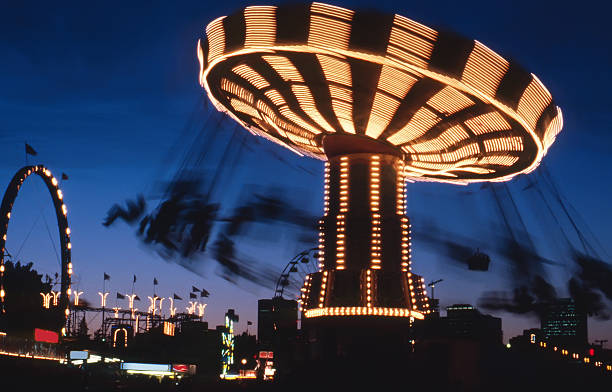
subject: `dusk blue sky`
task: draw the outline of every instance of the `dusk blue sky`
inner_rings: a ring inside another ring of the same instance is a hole
[[[119,223],[109,229],[100,225],[110,206],[141,193],[150,194],[155,183],[170,176],[199,129],[184,130],[190,116],[206,117],[197,72],[196,43],[208,22],[244,6],[270,3],[231,1],[216,2],[10,2],[2,5],[0,15],[0,186],[3,190],[16,170],[24,164],[24,141],[28,141],[40,154],[29,161],[43,163],[57,175],[65,171],[71,178],[62,184],[72,230],[75,288],[85,291],[84,297],[96,305],[104,271],[112,276],[106,290],[130,292],[133,273],[137,275],[136,291],[143,299],[152,293],[154,276],[159,280],[158,293],[167,296],[175,292],[185,298],[192,284],[210,291],[206,318],[213,327],[222,323],[223,313],[233,307],[240,316],[238,331],[245,330],[247,319],[256,322],[256,299],[271,297],[273,290],[242,282],[234,286],[216,275],[216,263],[202,261],[199,276],[163,259],[140,244],[132,227]],[[609,25],[610,5],[603,2],[516,1],[512,2],[468,1],[407,2],[403,1],[334,1],[330,3],[352,8],[368,7],[401,14],[435,28],[449,29],[478,40],[505,57],[514,59],[541,79],[563,111],[566,126],[544,160],[567,200],[573,205],[604,246],[609,261],[612,213],[609,202],[612,198],[612,134],[610,102],[612,55]],[[297,156],[262,140],[266,148],[247,154],[221,190],[223,205],[231,207],[246,183],[288,187],[287,200],[315,215],[322,214],[322,163]],[[481,185],[410,184],[408,214],[415,220],[430,220],[452,232],[475,238],[483,234],[479,223],[498,219],[490,201],[478,194]],[[41,181],[33,179],[24,186],[16,202],[9,229],[7,249],[45,273],[59,270],[53,246],[58,247],[56,226],[49,197]],[[508,290],[505,282],[506,264],[494,258],[489,273],[471,272],[449,264],[433,249],[413,241],[413,269],[428,279],[445,279],[435,290],[443,306],[458,303],[475,303],[485,290]],[[280,270],[294,254],[304,249],[303,244],[295,244],[287,233],[275,241],[247,241],[241,249],[259,262]],[[538,226],[538,218],[525,210],[540,252],[550,258],[563,259],[555,247],[554,229]],[[503,320],[505,340],[538,323],[536,319],[497,313]],[[591,321],[589,339],[612,338],[612,321]],[[560,284],[568,269],[559,268],[548,271]],[[288,166],[269,154],[271,149],[290,162]],[[311,175],[294,167],[299,164],[316,173]],[[49,225],[54,241],[50,241],[45,224]],[[138,306],[146,310],[147,301]]]

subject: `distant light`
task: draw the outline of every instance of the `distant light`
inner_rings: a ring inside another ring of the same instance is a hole
[[[89,352],[85,351],[81,351],[73,350],[69,352],[69,358],[72,360],[81,360],[85,359],[85,360],[89,358]]]
[[[138,370],[161,371],[171,371],[171,366],[168,364],[161,364],[143,363],[139,363],[123,362],[120,367],[123,370]]]
[[[511,344],[509,343],[507,343],[506,346],[506,348],[510,349],[511,348]]]
[[[241,361],[241,362],[244,366],[247,362],[247,361],[244,357]]]

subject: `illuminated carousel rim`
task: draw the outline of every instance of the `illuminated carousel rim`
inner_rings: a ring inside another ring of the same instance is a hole
[[[563,126],[562,110],[556,105],[547,89],[534,74],[528,74],[518,64],[508,61],[478,41],[464,38],[453,34],[454,39],[458,38],[472,45],[472,52],[476,47],[506,64],[505,73],[498,79],[497,89],[503,77],[507,77],[511,71],[524,73],[532,79],[522,87],[520,97],[513,105],[494,94],[489,94],[468,81],[461,75],[456,77],[428,64],[424,67],[404,59],[392,57],[385,51],[361,51],[351,47],[342,48],[330,46],[309,44],[307,37],[305,42],[296,42],[291,44],[274,42],[247,45],[244,38],[241,45],[236,45],[228,51],[226,47],[220,53],[211,56],[209,50],[210,42],[205,42],[206,50],[198,40],[197,53],[200,64],[200,83],[217,109],[227,114],[252,133],[269,139],[301,155],[308,155],[325,160],[324,154],[307,153],[295,145],[291,145],[242,120],[215,97],[209,84],[208,76],[216,66],[234,57],[252,54],[274,54],[280,52],[309,53],[336,56],[343,56],[419,74],[477,98],[483,103],[491,105],[518,123],[530,137],[537,150],[530,164],[521,170],[497,177],[489,178],[453,178],[426,177],[433,172],[423,170],[424,178],[413,178],[417,180],[457,183],[464,183],[488,181],[506,181],[521,173],[529,173],[537,167]],[[225,45],[227,31],[211,37],[211,30],[230,17],[244,14],[250,10],[276,9],[276,6],[253,6],[244,8],[228,17],[224,16],[213,20],[207,27],[207,40],[224,39],[220,44]],[[535,112],[525,109],[522,114],[518,106],[530,88],[535,89],[542,96],[536,96],[534,105],[539,105]],[[347,11],[356,14],[360,12],[321,3],[312,3],[309,7],[309,18],[313,13],[312,8]],[[441,33],[400,15],[388,15],[396,19],[401,18],[417,26],[437,34]],[[462,69],[466,68],[470,57],[466,56]],[[351,29],[360,28],[351,22]],[[389,142],[378,140],[398,149]],[[494,88],[493,93],[499,92]]]
[[[356,316],[367,317],[381,317],[404,318],[412,318],[421,320],[425,318],[423,312],[406,308],[396,307],[398,308],[380,307],[371,307],[361,306],[345,307],[340,306],[336,307],[324,307],[308,309],[304,312],[305,318],[330,317],[352,317]]]

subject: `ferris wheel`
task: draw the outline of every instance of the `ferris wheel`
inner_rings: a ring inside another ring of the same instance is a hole
[[[67,209],[63,199],[63,193],[59,186],[59,180],[42,164],[25,166],[16,172],[5,191],[0,207],[0,314],[7,314],[7,298],[18,297],[23,294],[18,290],[5,290],[6,284],[4,256],[11,256],[6,250],[7,231],[13,206],[20,189],[28,177],[38,176],[42,179],[51,196],[56,217],[59,234],[61,258],[61,271],[58,275],[60,280],[60,292],[53,292],[53,304],[61,313],[61,322],[57,327],[63,331],[63,326],[70,313],[69,306],[69,300],[71,293],[71,276],[73,272],[73,267],[71,259],[71,232],[68,224]],[[48,308],[50,299],[41,293],[45,299],[44,306]]]
[[[279,297],[287,299],[297,300],[300,296],[300,290],[303,285],[306,275],[313,273],[318,272],[318,263],[317,261],[319,256],[317,247],[302,251],[292,258],[284,268],[276,283],[275,290],[275,297]]]

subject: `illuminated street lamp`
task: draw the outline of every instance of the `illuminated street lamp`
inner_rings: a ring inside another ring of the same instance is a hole
[[[189,301],[190,306],[186,307],[188,314],[194,314],[196,310],[197,304],[197,302],[191,301]]]
[[[47,309],[51,308],[50,307],[51,295],[50,293],[42,293],[41,291],[40,295],[42,296],[43,302],[43,307]]]
[[[165,298],[161,297],[160,299],[159,297],[159,310],[161,316],[162,312],[163,302]]]
[[[201,319],[204,315],[204,312],[207,305],[208,304],[199,304],[199,303],[197,304],[198,314]]]
[[[77,306],[79,305],[79,298],[83,293],[83,291],[78,292],[76,291],[73,292],[74,300],[74,305]]]
[[[100,295],[101,301],[101,307],[104,308],[105,308],[106,304],[106,300],[109,293],[110,292],[103,292],[105,293],[99,292],[97,293]]]
[[[176,309],[177,310],[174,306],[174,298],[172,297],[168,297],[168,298],[170,302],[170,317],[174,317],[176,313]]]
[[[134,300],[137,295],[135,294],[128,295],[130,294],[128,294],[124,295],[128,298],[129,304],[129,308],[132,309],[133,309]]]
[[[53,299],[53,306],[57,306],[58,304],[58,299],[60,294],[59,290],[58,292],[51,290],[51,294]]]
[[[150,300],[150,305],[148,309],[148,313],[150,313],[153,315],[155,315],[157,310],[157,300],[160,298],[156,296],[153,297],[149,296],[148,295],[149,302]]]

